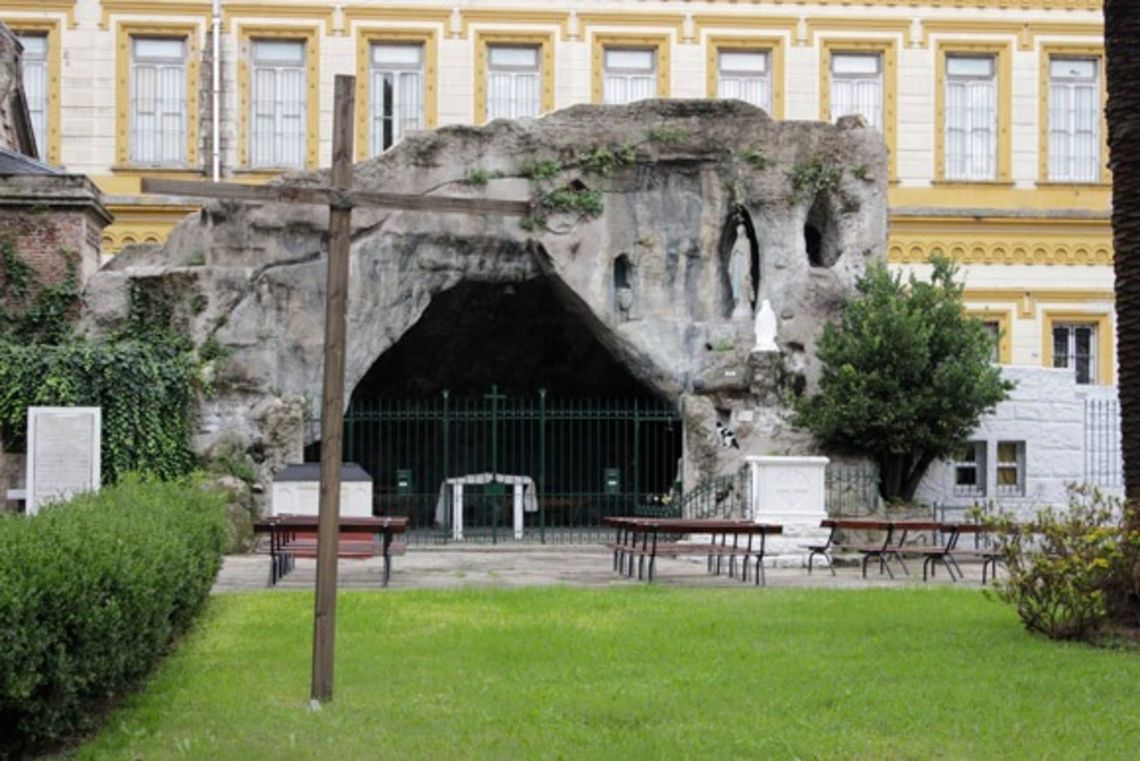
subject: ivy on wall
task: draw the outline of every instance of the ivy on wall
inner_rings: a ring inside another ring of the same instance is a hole
[[[40,282],[32,268],[18,256],[12,239],[0,239],[0,402],[0,424],[7,444],[20,446],[26,427],[26,411],[29,406],[97,406],[102,408],[102,462],[104,483],[113,483],[132,470],[168,480],[187,473],[197,464],[190,446],[193,429],[192,417],[201,362],[189,338],[171,328],[172,305],[137,289],[132,290],[129,316],[122,327],[107,340],[93,340],[75,333],[79,299],[73,265],[61,282],[50,286]]]

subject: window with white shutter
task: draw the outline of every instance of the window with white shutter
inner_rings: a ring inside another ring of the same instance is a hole
[[[23,86],[33,130],[38,154],[41,159],[46,159],[47,151],[48,87],[48,39],[46,34],[18,34],[17,36],[23,48],[22,64],[23,74]]]
[[[844,53],[836,52],[831,55],[830,117],[833,122],[843,116],[855,114],[862,115],[870,125],[881,132],[883,128],[883,103],[882,56],[877,53]]]
[[[607,104],[623,104],[657,96],[656,51],[651,49],[635,49],[607,48],[604,52],[603,101]]]
[[[949,180],[987,181],[996,179],[997,163],[997,95],[996,64],[994,56],[952,56],[946,58],[945,129],[945,178]]]
[[[1072,368],[1077,384],[1094,384],[1098,382],[1097,375],[1098,362],[1097,351],[1097,325],[1093,323],[1071,323],[1067,324],[1055,324],[1052,329],[1053,349],[1053,367],[1058,368]]]
[[[770,69],[770,57],[768,51],[726,50],[718,53],[717,92],[718,98],[735,98],[752,104],[770,112],[772,107],[772,89]]]
[[[255,168],[302,168],[305,164],[307,105],[307,83],[305,59],[305,42],[296,40],[253,40],[251,48],[250,112],[250,167]]]
[[[424,46],[419,44],[376,43],[371,48],[370,117],[370,143],[372,155],[378,155],[402,139],[407,133],[424,127]]]
[[[184,39],[150,38],[135,38],[131,39],[130,80],[130,127],[129,158],[132,163],[171,166],[184,166],[186,159],[187,137],[187,80]]]
[[[493,45],[488,47],[487,84],[487,119],[533,117],[541,113],[541,73],[539,48],[531,46],[515,46]]]
[[[1098,182],[1101,174],[1101,104],[1098,60],[1052,57],[1049,63],[1048,125],[1049,135],[1048,151],[1049,179],[1053,181],[1076,182]]]

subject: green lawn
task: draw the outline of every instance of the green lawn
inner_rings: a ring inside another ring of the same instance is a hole
[[[215,597],[201,625],[161,667],[144,692],[111,716],[105,732],[79,750],[79,758],[159,759],[177,757],[218,759],[669,758],[1135,758],[1140,746],[1140,654],[1047,642],[1024,633],[1011,610],[973,590],[936,588],[863,590],[687,590],[639,587],[609,590],[543,589],[479,591],[354,591],[340,596],[336,700],[317,713],[307,710],[311,631],[311,594],[278,592]]]

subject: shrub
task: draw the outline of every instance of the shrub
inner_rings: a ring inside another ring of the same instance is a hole
[[[202,609],[220,565],[226,529],[223,498],[191,482],[145,483],[129,476],[118,485],[47,508],[34,517],[6,516],[0,519],[0,688],[0,757],[21,755],[88,730],[105,707],[148,672]]]
[[[1038,511],[1033,520],[1016,524],[1007,515],[994,520],[995,528],[1007,537],[1003,550],[1003,559],[1009,571],[1008,578],[997,586],[998,597],[1014,605],[1025,627],[1054,639],[1088,639],[1097,633],[1107,620],[1111,604],[1110,593],[1119,575],[1125,571],[1126,548],[1140,548],[1140,532],[1128,532],[1123,521],[1124,513],[1120,501],[1091,488],[1073,487],[1068,511],[1059,511],[1049,508]]]

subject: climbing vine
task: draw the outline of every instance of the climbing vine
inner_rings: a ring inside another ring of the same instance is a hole
[[[35,271],[16,251],[14,237],[7,235],[0,239],[0,335],[24,343],[54,343],[65,339],[72,329],[72,323],[78,311],[79,299],[76,254],[62,249],[56,253],[63,261],[64,275],[57,283],[44,284]]]
[[[42,284],[35,271],[16,251],[14,239],[0,239],[0,413],[0,424],[7,446],[20,447],[26,427],[26,411],[29,406],[99,406],[102,410],[102,462],[104,483],[115,482],[130,470],[165,479],[187,474],[196,464],[190,445],[193,432],[192,415],[202,360],[189,338],[170,327],[173,308],[167,300],[136,287],[131,289],[129,315],[119,330],[103,342],[76,334],[79,299],[74,256],[63,254],[69,264],[64,277],[56,284]]]

